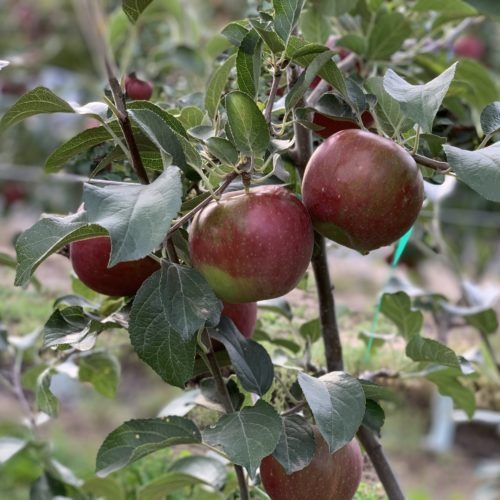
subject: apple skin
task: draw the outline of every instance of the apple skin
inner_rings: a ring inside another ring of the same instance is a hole
[[[135,74],[136,73],[131,73],[126,77],[125,82],[125,87],[126,93],[129,98],[133,100],[149,100],[153,93],[153,86],[150,82],[139,79]]]
[[[469,58],[476,60],[482,60],[485,55],[486,51],[486,45],[481,39],[474,35],[470,34],[466,34],[457,39],[453,46],[454,55],[458,57]]]
[[[257,306],[256,302],[234,304],[223,302],[223,307],[222,314],[232,320],[236,327],[245,338],[251,338],[255,329],[257,318]]]
[[[358,443],[354,440],[333,454],[329,453],[328,445],[315,427],[314,432],[316,444],[316,452],[310,464],[300,471],[287,475],[284,469],[272,455],[266,457],[262,460],[260,468],[261,479],[265,490],[272,500],[351,500],[355,494],[361,480],[363,465],[363,458]]]
[[[193,266],[204,276],[219,298],[230,303],[251,302],[278,297],[287,293],[295,287],[306,270],[311,258],[313,246],[313,231],[310,217],[301,201],[287,189],[279,186],[263,186],[244,191],[226,193],[217,201],[212,202],[196,215],[190,228],[189,249]]]
[[[360,130],[345,130],[335,134],[321,144],[312,155],[305,171],[302,186],[303,201],[312,219],[315,229],[325,237],[365,254],[374,249],[393,243],[407,232],[416,220],[422,206],[424,193],[422,176],[413,158],[401,147],[392,141],[372,133]]]
[[[70,244],[70,259],[74,270],[79,279],[89,288],[101,294],[112,296],[127,296],[134,295],[143,283],[151,274],[160,269],[159,263],[148,257],[133,261],[121,262],[111,268],[107,268],[111,250],[111,241],[108,235],[74,242]]]
[[[343,130],[354,129],[359,129],[358,123],[348,120],[344,120],[328,116],[318,112],[315,112],[313,116],[313,123],[324,128],[314,132],[322,138],[327,138],[334,134]],[[364,126],[368,128],[372,127],[374,123],[373,117],[369,111],[364,111],[361,116]]]

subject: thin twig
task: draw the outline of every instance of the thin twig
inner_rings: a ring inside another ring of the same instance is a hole
[[[203,342],[209,347],[209,351],[205,357],[208,361],[208,367],[211,373],[214,378],[217,389],[222,399],[224,409],[227,414],[233,413],[235,410],[229,393],[218,364],[208,332],[205,330],[203,333]],[[240,492],[240,498],[243,500],[249,500],[248,486],[243,469],[240,465],[233,464],[235,472],[237,476]]]
[[[299,412],[300,411],[306,406],[306,402],[305,401],[301,401],[303,402],[300,402],[296,405],[282,412],[281,415],[283,417],[287,416],[292,415]]]
[[[269,124],[271,120],[272,111],[274,103],[277,93],[280,81],[281,75],[281,69],[275,68],[273,75],[273,78],[271,86],[270,92],[264,113],[264,117],[267,123]]]
[[[189,212],[177,220],[170,228],[166,235],[166,239],[170,238],[172,234],[176,231],[195,216],[197,212],[198,212],[208,205],[213,199],[213,198],[209,196],[201,202]],[[224,192],[230,184],[239,174],[235,172],[232,172],[226,176],[224,180],[214,192],[214,195],[218,196]]]
[[[410,153],[417,163],[438,171],[443,172],[447,172],[451,169],[450,165],[446,162],[441,161],[432,159],[417,153]]]

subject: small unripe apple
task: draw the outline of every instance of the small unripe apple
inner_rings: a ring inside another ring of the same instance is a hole
[[[309,215],[300,200],[288,190],[279,186],[263,186],[244,191],[226,193],[217,201],[213,201],[197,214],[192,223],[189,236],[189,249],[193,266],[203,275],[218,296],[224,301],[231,303],[251,302],[278,297],[287,293],[295,287],[305,272],[311,258],[313,246],[313,231]]]
[[[372,250],[392,243],[405,234],[414,223],[421,209],[424,193],[422,176],[415,162],[408,152],[394,142],[390,140],[369,132],[358,130],[344,130],[333,135],[322,143],[312,155],[305,171],[302,186],[303,201],[310,215],[316,230],[327,238],[365,254]]]
[[[133,100],[149,100],[153,93],[153,86],[150,82],[139,79],[135,74],[136,73],[131,73],[126,77],[125,82],[125,87],[126,93],[129,98]]]
[[[232,320],[236,327],[245,338],[250,338],[253,334],[255,329],[257,318],[257,306],[256,302],[233,304],[225,302],[224,301],[223,306],[222,314]]]
[[[160,269],[159,263],[149,257],[133,261],[121,262],[112,267],[108,268],[108,264],[111,251],[111,241],[108,235],[74,242],[70,244],[70,259],[74,270],[79,279],[89,288],[101,294],[112,296],[127,296],[134,295],[143,283],[151,274]]]
[[[358,443],[354,440],[333,454],[330,454],[327,444],[317,429],[314,428],[316,447],[315,455],[309,465],[303,469],[288,475],[276,459],[271,455],[263,459],[260,468],[260,473],[263,486],[272,500],[351,500],[355,494],[361,480],[363,465],[363,459]]]
[[[481,60],[484,56],[486,52],[486,45],[481,39],[474,35],[470,34],[465,34],[456,40],[453,46],[453,50],[455,55],[459,57],[469,58],[477,60]]]

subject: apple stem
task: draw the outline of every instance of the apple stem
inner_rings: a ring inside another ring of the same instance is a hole
[[[235,412],[234,407],[215,356],[211,340],[206,329],[202,334],[205,345],[208,345],[209,351],[206,355],[201,358],[208,362],[207,366],[215,380],[216,386],[222,400],[225,411],[227,414]],[[238,481],[241,500],[249,500],[248,486],[243,469],[240,465],[233,464]]]

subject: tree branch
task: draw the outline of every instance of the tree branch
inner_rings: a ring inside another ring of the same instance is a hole
[[[321,235],[315,232],[315,252],[312,259],[312,263],[318,294],[320,320],[325,348],[326,363],[328,371],[343,371],[342,348],[335,310],[335,304],[333,290],[333,286],[330,279],[325,240]]]
[[[333,289],[330,277],[325,241],[319,234],[315,234],[315,252],[312,259],[312,263],[318,294],[320,321],[325,348],[325,354],[328,371],[334,371],[343,370],[342,347],[336,316]],[[367,428],[361,426],[358,432],[358,437],[370,458],[390,500],[400,500],[404,498],[395,476],[384,454],[380,443],[374,434]],[[301,176],[303,176],[305,168],[312,154],[312,132],[294,121],[295,147],[290,151],[290,155],[296,166]],[[298,76],[297,68],[293,68],[288,71],[289,85],[291,87]],[[300,107],[305,106],[302,99],[296,106]]]
[[[371,461],[384,488],[389,500],[404,500],[405,498],[394,474],[385,456],[381,443],[371,430],[362,425],[358,430],[357,437],[363,446]]]

